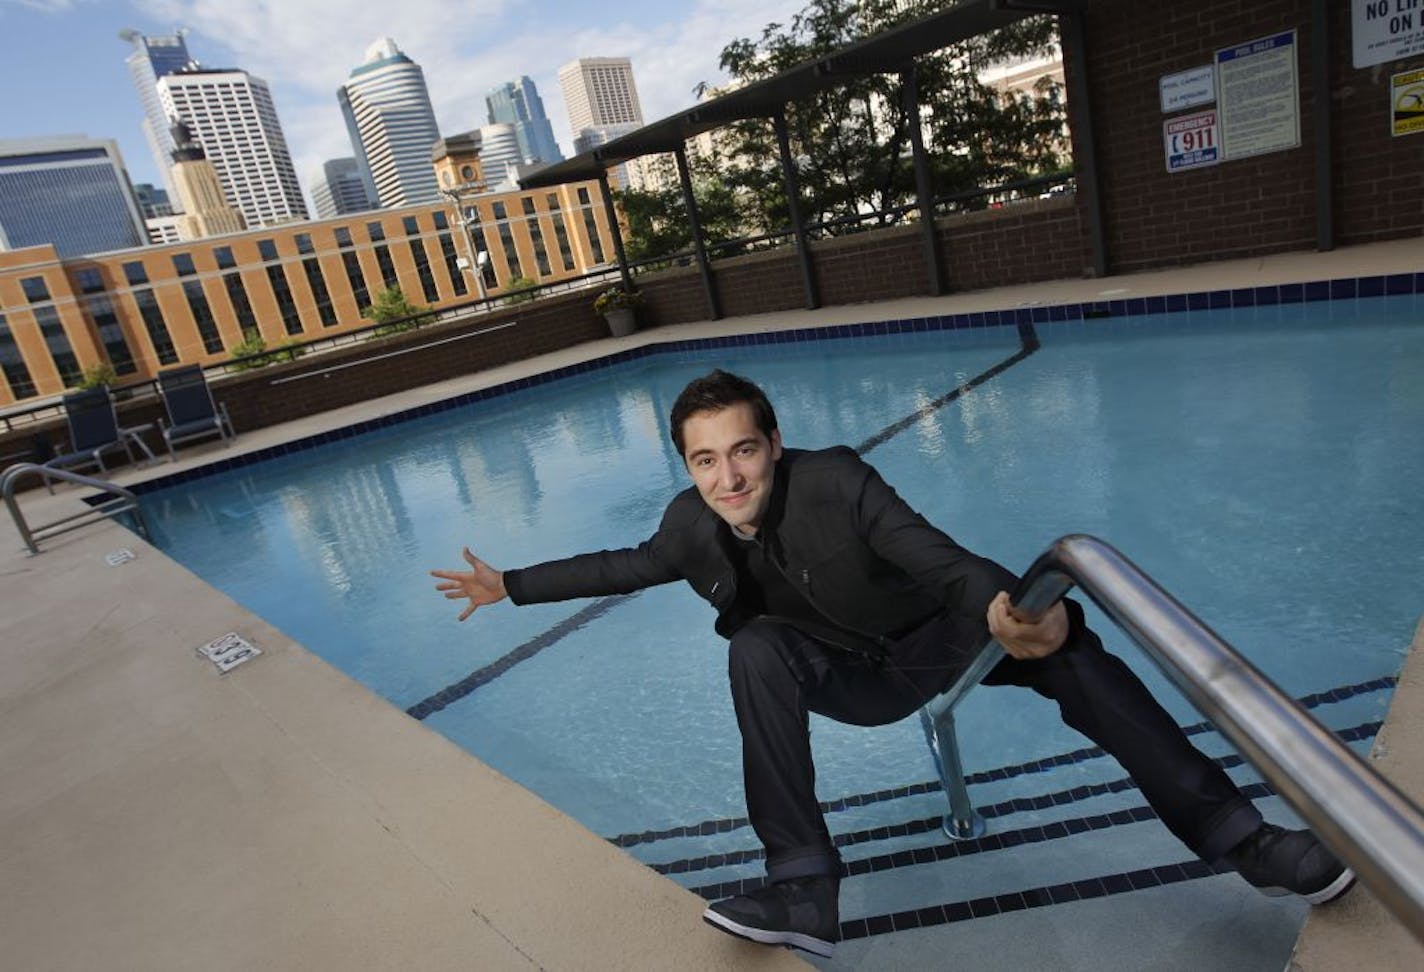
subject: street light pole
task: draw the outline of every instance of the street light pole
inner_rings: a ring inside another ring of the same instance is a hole
[[[488,253],[477,248],[470,223],[460,199],[459,190],[442,188],[439,192],[449,200],[455,211],[456,217],[462,229],[469,253],[468,268],[474,277],[480,300],[485,301],[488,296],[483,275],[483,268],[488,259]]]

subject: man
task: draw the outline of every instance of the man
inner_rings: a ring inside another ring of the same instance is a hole
[[[1007,569],[967,551],[912,510],[874,470],[845,447],[809,452],[783,448],[773,408],[757,385],[719,370],[690,383],[671,408],[671,434],[694,483],[671,501],[655,534],[636,548],[597,552],[501,574],[464,549],[470,571],[432,571],[447,598],[469,600],[458,619],[508,596],[516,605],[627,592],[684,579],[717,610],[716,630],[728,639],[731,692],[741,734],[748,817],[767,851],[767,886],[711,905],[703,917],[718,928],[758,942],[789,945],[827,956],[838,937],[838,884],[842,866],[816,801],[808,712],[851,724],[880,726],[906,717],[951,683],[993,635],[1009,654],[986,678],[986,684],[1023,686],[1059,703],[1064,720],[1120,760],[1166,826],[1204,860],[1225,860],[1265,893],[1295,893],[1321,904],[1348,890],[1354,876],[1309,833],[1267,825],[1221,769],[1190,745],[1177,725],[1122,662],[1105,651],[1075,602],[1062,600],[1037,620],[1015,616],[1007,594],[1017,580]]]

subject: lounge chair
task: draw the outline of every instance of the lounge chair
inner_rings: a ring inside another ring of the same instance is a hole
[[[45,467],[67,469],[96,465],[101,473],[107,472],[103,457],[105,452],[115,449],[123,450],[132,464],[133,459],[127,438],[120,429],[112,397],[106,385],[101,387],[73,392],[64,396],[63,400],[68,426],[71,451],[58,455],[44,463]]]
[[[168,423],[158,422],[171,457],[175,458],[174,445],[215,435],[221,436],[226,446],[236,436],[224,405],[215,403],[201,365],[191,365],[159,372],[157,378],[159,388],[168,416]]]

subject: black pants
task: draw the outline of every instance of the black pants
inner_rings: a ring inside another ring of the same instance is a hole
[[[767,872],[772,882],[813,875],[840,875],[840,859],[830,839],[814,790],[815,771],[809,741],[808,712],[855,725],[884,725],[912,714],[964,669],[984,636],[984,626],[940,615],[897,642],[884,663],[822,644],[787,623],[758,620],[737,631],[730,644],[729,673],[735,709],[742,736],[745,786],[750,822],[767,850]],[[1048,658],[1028,661],[1007,658],[991,671],[984,684],[1025,686],[1058,703],[1064,720],[1122,763],[1166,826],[1198,856],[1213,862],[1260,825],[1262,817],[1216,764],[1190,745],[1182,731],[1125,664],[1104,650],[1097,636],[1086,630]]]

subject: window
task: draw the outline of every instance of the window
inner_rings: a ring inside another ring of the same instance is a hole
[[[32,306],[32,312],[46,343],[47,349],[63,384],[67,387],[77,383],[82,377],[82,372],[56,309],[52,305]],[[32,305],[48,301],[50,296],[46,283],[41,276],[21,279],[21,287]]]
[[[598,230],[597,222],[593,213],[588,190],[584,188],[578,188],[578,196],[584,220],[585,229],[589,239],[593,259],[596,264],[601,264],[605,262],[605,256]]]
[[[81,293],[88,294],[103,292],[105,288],[101,272],[97,267],[86,267],[77,271],[75,275]]]
[[[531,235],[539,273],[541,277],[550,275],[552,271],[544,241],[542,230],[537,216],[533,199],[527,196],[522,198],[521,203]]]
[[[220,353],[225,349],[215,320],[200,281],[191,280],[183,282],[183,289],[196,324],[205,351],[212,354]]]
[[[441,232],[438,238],[445,264],[456,296],[466,296],[468,292],[468,286],[465,281],[462,269],[459,267],[457,251],[452,238],[452,234],[448,232]]]
[[[178,356],[157,301],[151,289],[135,289],[132,294],[141,316],[156,356],[161,364],[168,365],[177,363]]]
[[[499,235],[505,252],[506,262],[511,280],[522,276],[521,267],[510,225],[507,218],[505,206],[502,202],[494,202],[493,209]]]
[[[313,256],[303,259],[302,264],[310,288],[317,307],[319,318],[324,327],[334,326],[338,321],[332,305],[332,301],[318,259]]]
[[[148,278],[143,262],[135,261],[123,264],[123,269],[127,282],[131,285],[138,285],[148,283]]]
[[[294,236],[299,254],[312,254],[315,252],[310,233],[299,233]]]
[[[195,266],[191,255],[187,254],[176,254],[171,258],[178,276],[192,276],[196,271]]]
[[[358,257],[352,248],[352,239],[349,229],[339,226],[335,231],[336,240],[341,250],[341,257],[351,291],[359,311],[364,311],[371,303],[367,287]]]
[[[85,308],[94,324],[105,352],[117,375],[133,374],[137,369],[121,325],[110,298],[107,294],[100,293],[85,297]]]
[[[34,396],[37,390],[9,326],[5,314],[0,311],[0,369],[3,373],[12,393],[17,400]]]
[[[23,278],[21,283],[23,291],[27,299],[32,303],[49,300],[50,295],[46,283],[42,277]]]
[[[246,338],[250,332],[258,332],[259,328],[248,297],[240,272],[235,271],[223,275],[222,279],[239,326],[239,330]]]
[[[437,230],[443,230],[448,229],[448,220],[444,212],[436,210],[432,215],[434,225]]]
[[[297,335],[303,332],[299,311],[293,298],[288,280],[283,267],[279,265],[269,265],[265,269],[282,317],[286,334]]]
[[[404,228],[410,236],[407,242],[422,288],[425,301],[433,303],[440,299],[438,289],[430,265],[428,253],[421,239],[417,236],[418,226],[415,217],[405,217]]]
[[[219,269],[230,269],[236,266],[236,264],[231,247],[222,246],[214,249],[214,256]]]
[[[553,221],[556,238],[564,271],[571,271],[575,270],[575,263],[563,214],[560,209],[557,194],[550,193],[547,197],[548,206]]]
[[[259,254],[263,261],[273,261],[278,259],[278,254],[275,242],[270,239],[258,241]]]
[[[383,286],[387,289],[398,287],[398,278],[387,246],[378,243],[385,239],[384,229],[378,221],[367,224],[370,237],[375,244],[373,248],[382,274]]]

